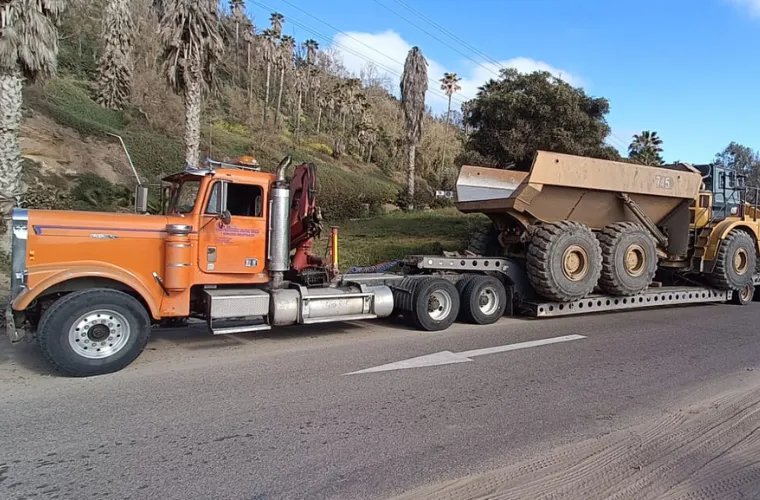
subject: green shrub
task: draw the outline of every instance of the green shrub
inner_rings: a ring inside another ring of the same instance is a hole
[[[72,206],[75,210],[94,211],[115,211],[129,208],[132,204],[133,193],[130,187],[123,185],[116,185],[97,175],[88,173],[83,175],[77,179],[77,183],[71,192]]]

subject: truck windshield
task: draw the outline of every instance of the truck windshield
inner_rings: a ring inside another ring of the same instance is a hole
[[[169,205],[169,214],[175,213],[184,214],[191,213],[194,207],[199,191],[200,183],[200,179],[194,178],[185,178],[173,186],[172,193]]]

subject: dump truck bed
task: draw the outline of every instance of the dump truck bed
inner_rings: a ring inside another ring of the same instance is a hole
[[[656,224],[686,200],[697,198],[702,182],[701,174],[689,165],[679,164],[666,167],[656,167],[540,151],[535,156],[530,172],[521,172],[470,166],[463,166],[457,182],[458,208],[463,212],[499,213],[506,212],[523,219],[542,221],[572,220],[584,223],[593,229],[599,229],[610,223],[626,220],[635,220],[618,198],[618,194],[625,193],[639,205]]]

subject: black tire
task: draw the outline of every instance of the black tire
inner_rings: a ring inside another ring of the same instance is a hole
[[[427,331],[438,331],[447,329],[457,318],[460,308],[460,297],[454,284],[444,278],[423,278],[416,283],[412,299],[412,310],[404,312],[404,316],[416,328]],[[441,295],[448,303],[441,304],[436,295]],[[435,310],[430,310],[431,306]]]
[[[745,285],[741,288],[733,291],[733,293],[730,303],[737,305],[747,305],[752,302],[756,294],[755,286],[751,284]]]
[[[460,308],[457,320],[463,321],[467,321],[467,317],[465,313],[466,307],[464,307],[463,293],[467,285],[478,276],[476,275],[465,275],[463,278],[456,282],[455,286],[458,292],[460,299]]]
[[[722,290],[738,290],[744,286],[753,283],[753,274],[757,264],[756,243],[748,233],[740,230],[732,230],[720,245],[711,279],[713,285]],[[740,266],[734,264],[738,256]]]
[[[563,302],[578,300],[588,295],[594,290],[601,273],[602,259],[599,242],[591,230],[583,224],[570,221],[560,221],[555,223],[546,224],[538,227],[533,234],[528,250],[526,266],[529,279],[537,293],[548,299]],[[567,273],[563,271],[566,251],[571,251],[571,256],[579,262],[577,270],[569,267]],[[575,272],[573,276],[568,275]]]
[[[137,299],[121,291],[100,288],[78,291],[61,297],[43,314],[37,330],[37,341],[44,357],[61,373],[75,377],[92,376],[115,372],[122,369],[134,361],[146,347],[151,330],[151,321],[147,310]],[[76,333],[77,325],[83,325],[80,333]],[[115,350],[111,355],[100,350]]]
[[[597,236],[600,242],[602,253],[602,268],[598,285],[604,292],[612,295],[627,296],[638,294],[647,288],[652,282],[657,270],[657,249],[655,239],[643,225],[632,222],[618,222],[605,227]],[[629,269],[628,257],[636,258],[633,269]]]
[[[491,223],[475,231],[470,237],[467,250],[477,255],[484,256],[501,256],[503,253],[503,249],[498,240],[498,233]]]
[[[462,292],[460,309],[461,314],[468,322],[481,325],[493,324],[503,316],[507,305],[507,295],[505,287],[501,281],[491,276],[476,276],[468,281]]]

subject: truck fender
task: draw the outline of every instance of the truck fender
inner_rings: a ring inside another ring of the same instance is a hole
[[[759,224],[753,224],[740,220],[724,220],[716,225],[710,234],[707,246],[705,250],[704,260],[710,262],[714,261],[717,255],[720,245],[730,232],[736,229],[742,230],[750,234],[756,243],[756,249],[760,254],[760,245],[758,245],[758,236]]]
[[[139,295],[147,306],[153,318],[160,318],[160,295],[156,298],[147,285],[134,275],[121,268],[100,262],[83,262],[67,266],[64,270],[58,267],[39,266],[30,270],[28,282],[36,283],[32,288],[24,288],[13,301],[12,308],[18,311],[25,310],[36,299],[52,288],[70,281],[78,279],[95,278],[110,280],[118,282],[132,290]]]

